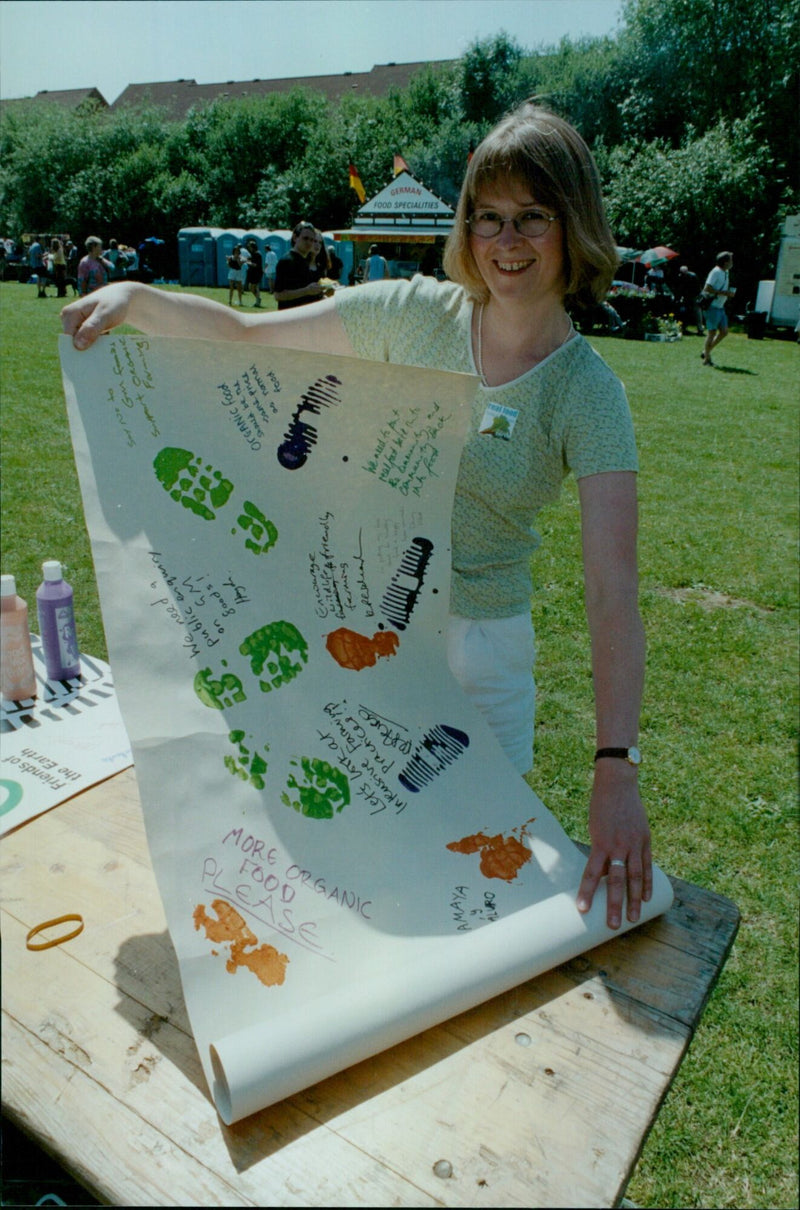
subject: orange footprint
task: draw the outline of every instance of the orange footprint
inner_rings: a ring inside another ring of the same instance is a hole
[[[393,631],[378,631],[370,638],[347,628],[340,628],[326,636],[326,649],[340,666],[354,670],[361,670],[375,665],[378,658],[393,656],[399,645],[399,637]]]

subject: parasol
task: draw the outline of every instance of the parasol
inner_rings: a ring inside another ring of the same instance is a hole
[[[641,255],[639,250],[630,247],[620,246],[616,246],[616,251],[620,265],[630,265],[631,282],[633,282],[635,274],[635,264]]]
[[[651,267],[663,264],[680,254],[664,246],[656,246],[642,253],[637,258],[639,262],[647,266]]]

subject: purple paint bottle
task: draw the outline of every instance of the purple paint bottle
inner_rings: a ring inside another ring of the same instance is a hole
[[[48,680],[57,681],[80,676],[80,662],[74,615],[72,587],[63,579],[61,563],[52,559],[43,563],[43,581],[36,593],[40,634],[45,660]]]

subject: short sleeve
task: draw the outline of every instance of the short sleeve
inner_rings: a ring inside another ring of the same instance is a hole
[[[462,287],[418,275],[410,280],[403,279],[378,281],[337,291],[334,296],[337,310],[356,353],[363,358],[417,366],[425,366],[471,373],[468,340],[469,309]]]
[[[632,416],[624,387],[615,374],[587,344],[584,358],[571,386],[572,403],[565,417],[562,444],[566,469],[571,470],[576,479],[595,474],[616,471],[638,471],[639,465]]]

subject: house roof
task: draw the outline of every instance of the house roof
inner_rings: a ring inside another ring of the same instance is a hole
[[[173,120],[182,120],[193,106],[209,104],[218,99],[237,99],[250,96],[261,96],[277,92],[287,93],[296,88],[305,88],[321,93],[330,101],[337,101],[347,95],[370,96],[385,96],[391,88],[401,89],[407,86],[413,75],[430,65],[424,61],[409,63],[376,65],[368,72],[346,72],[341,74],[199,84],[193,79],[180,79],[175,81],[129,84],[111,106],[111,110],[146,103],[164,107]],[[435,66],[452,61],[446,60],[429,64]]]
[[[103,108],[109,107],[107,101],[96,87],[61,90],[41,90],[31,98],[23,98],[27,101],[48,101],[57,103],[69,109],[75,109],[87,101],[98,101]]]

